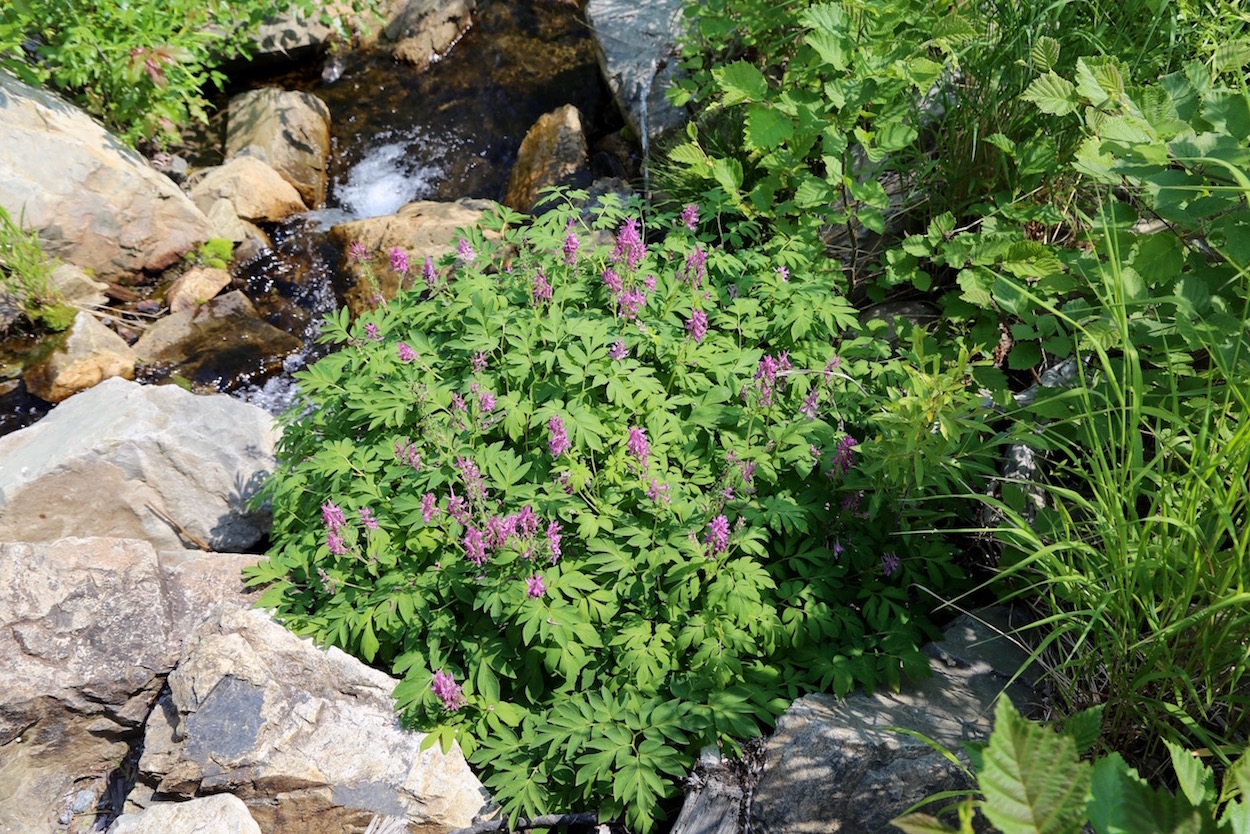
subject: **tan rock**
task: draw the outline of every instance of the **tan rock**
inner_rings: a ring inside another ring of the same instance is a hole
[[[410,269],[403,288],[409,288],[420,278],[422,266],[427,255],[435,262],[445,254],[456,249],[459,239],[458,229],[471,227],[495,205],[489,200],[462,199],[454,202],[419,201],[407,204],[395,214],[349,222],[332,227],[329,236],[346,251],[354,243],[360,243],[371,259],[372,283],[368,280],[366,270],[348,259],[343,266],[350,277],[351,285],[345,294],[346,303],[355,316],[372,307],[371,301],[375,293],[385,300],[394,299],[400,287],[400,276],[389,267],[389,253],[392,248],[402,249],[408,258]]]
[[[171,313],[177,313],[206,302],[217,296],[219,292],[231,283],[230,273],[223,269],[204,267],[196,267],[183,274],[172,284],[166,294],[166,299]]]
[[[54,823],[72,813],[85,814],[73,830],[87,831],[98,802],[108,807],[107,782],[132,744],[138,741],[145,717],[189,636],[213,605],[224,602],[247,606],[256,595],[243,593],[238,571],[255,556],[171,552],[158,555],[147,542],[108,538],[70,538],[51,543],[0,543],[0,703],[0,833],[9,834],[68,830]]]
[[[228,793],[192,799],[183,802],[158,802],[140,813],[122,815],[109,829],[110,834],[209,834],[261,834],[261,830],[242,801]]]
[[[208,220],[169,178],[155,171],[139,154],[124,146],[89,115],[49,92],[34,89],[0,71],[0,204],[16,219],[38,232],[46,253],[92,271],[99,278],[124,281],[138,271],[163,269],[208,238]]]
[[[529,212],[538,198],[541,188],[570,183],[580,171],[589,183],[587,142],[582,128],[580,111],[572,105],[566,105],[550,113],[542,115],[523,139],[509,178],[504,204],[518,211]]]
[[[45,401],[58,403],[113,376],[133,380],[137,356],[122,338],[101,323],[91,313],[80,311],[61,342],[46,358],[27,369],[24,380],[29,391]]]
[[[206,213],[210,224],[212,237],[231,241],[237,245],[251,241],[265,248],[272,248],[272,242],[267,234],[256,225],[240,218],[230,200],[223,198],[214,201]]]
[[[317,208],[324,204],[327,185],[327,164],[330,148],[330,110],[320,99],[308,93],[281,90],[275,87],[265,87],[231,98],[228,113],[226,149],[228,158],[239,156],[246,150],[266,162],[297,190],[306,207]]]
[[[476,6],[476,0],[408,0],[394,4],[385,33],[386,38],[394,43],[393,52],[395,58],[424,69],[452,46],[470,25],[472,12]]]
[[[257,157],[244,155],[233,157],[220,166],[207,170],[191,190],[191,196],[195,203],[206,215],[217,201],[224,198],[230,202],[239,218],[251,221],[278,221],[306,209],[299,191],[269,165]]]
[[[103,307],[107,305],[107,297],[104,292],[108,285],[104,282],[97,281],[88,276],[82,269],[72,264],[64,263],[57,266],[49,276],[51,284],[57,289],[68,304],[79,307]]]

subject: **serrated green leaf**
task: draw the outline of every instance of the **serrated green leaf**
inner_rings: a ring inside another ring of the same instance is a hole
[[[1037,72],[1050,72],[1057,67],[1060,56],[1060,44],[1058,40],[1048,35],[1043,35],[1038,38],[1030,49],[1030,63]]]
[[[1023,719],[1006,698],[997,703],[994,730],[983,756],[983,770],[978,774],[980,787],[985,799],[983,814],[1004,834],[1079,834],[1085,818],[1085,800],[1091,777],[1089,764],[1079,761],[1072,739]]]
[[[747,143],[750,149],[772,150],[791,138],[794,128],[791,118],[770,107],[752,103],[748,108],[746,135]]]
[[[1035,104],[1045,113],[1056,115],[1066,115],[1074,112],[1081,106],[1076,94],[1077,89],[1074,84],[1051,71],[1033,81],[1021,97]]]
[[[722,91],[725,106],[763,100],[767,93],[767,82],[760,70],[748,62],[737,61],[713,71],[713,76]]]
[[[852,45],[847,38],[841,35],[822,31],[815,31],[808,34],[805,40],[835,72],[840,72],[846,69],[849,63]]]
[[[739,160],[731,158],[719,158],[713,163],[712,172],[715,179],[730,195],[737,195],[743,181],[743,169],[742,164]]]
[[[956,12],[952,12],[934,21],[931,33],[932,39],[945,41],[956,44],[968,41],[978,35],[975,27],[965,18]]]
[[[1091,749],[1101,736],[1103,705],[1098,705],[1082,711],[1068,718],[1063,727],[1064,733],[1073,739],[1079,754],[1083,755]]]
[[[1203,764],[1199,758],[1183,748],[1165,739],[1164,743],[1168,750],[1181,789],[1192,805],[1199,808],[1209,808],[1216,798],[1214,775],[1212,769]]]
[[[915,812],[905,816],[896,818],[890,821],[890,824],[900,829],[906,834],[957,834],[957,829],[949,827],[936,818],[926,814]]]

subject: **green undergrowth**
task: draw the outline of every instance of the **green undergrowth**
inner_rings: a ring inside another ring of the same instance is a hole
[[[458,256],[422,268],[417,289],[349,324],[345,312],[328,321],[324,337],[342,348],[300,375],[301,401],[285,418],[277,471],[266,491],[275,513],[271,552],[249,576],[291,629],[344,648],[402,677],[395,698],[409,724],[430,731],[429,744],[458,740],[509,817],[588,807],[643,832],[654,826],[702,747],[756,736],[802,692],[896,688],[929,668],[918,647],[934,633],[927,617],[934,598],[968,587],[948,539],[912,534],[958,520],[933,494],[980,489],[994,462],[980,398],[967,390],[968,368],[935,366],[918,331],[891,348],[882,324],[863,330],[852,307],[826,283],[786,271],[753,250],[730,252],[698,237],[696,212],[640,215],[640,205],[609,202],[585,219],[567,195],[533,221],[505,212],[463,238]],[[403,251],[395,251],[388,268],[409,271]]]

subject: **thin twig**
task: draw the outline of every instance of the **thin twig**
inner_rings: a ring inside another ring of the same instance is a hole
[[[490,832],[502,832],[517,831],[536,828],[552,828],[571,825],[593,825],[599,822],[598,815],[593,812],[545,815],[529,819],[517,819],[514,826],[510,828],[506,819],[486,821],[452,832],[452,834],[486,834]]]
[[[182,525],[165,512],[148,503],[147,508],[167,523],[174,527],[177,532],[186,539],[192,542],[202,550],[206,552],[212,552],[213,548],[204,541],[189,531]]]

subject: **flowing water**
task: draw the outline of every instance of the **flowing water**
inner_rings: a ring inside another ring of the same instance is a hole
[[[305,351],[287,359],[279,376],[249,368],[221,367],[190,383],[198,390],[224,390],[277,413],[293,399],[290,374],[325,351],[315,341],[318,323],[341,302],[337,268],[342,254],[323,234],[335,222],[393,213],[407,202],[423,199],[449,201],[464,197],[501,199],[522,138],[539,116],[567,103],[578,106],[591,141],[620,126],[596,64],[590,34],[573,5],[561,0],[480,0],[470,28],[449,52],[421,73],[384,55],[348,54],[341,78],[324,84],[319,59],[276,75],[249,78],[230,93],[268,84],[311,92],[327,103],[332,115],[332,153],[327,206],[268,229],[274,248],[251,254],[234,269],[234,286],[252,299],[267,321],[305,340]],[[49,406],[26,393],[22,384],[0,385],[0,435],[42,418]],[[196,166],[220,163],[221,118],[217,118],[215,144],[186,153]],[[168,376],[168,369],[141,369],[141,381],[157,382]],[[21,345],[0,345],[0,359]]]

